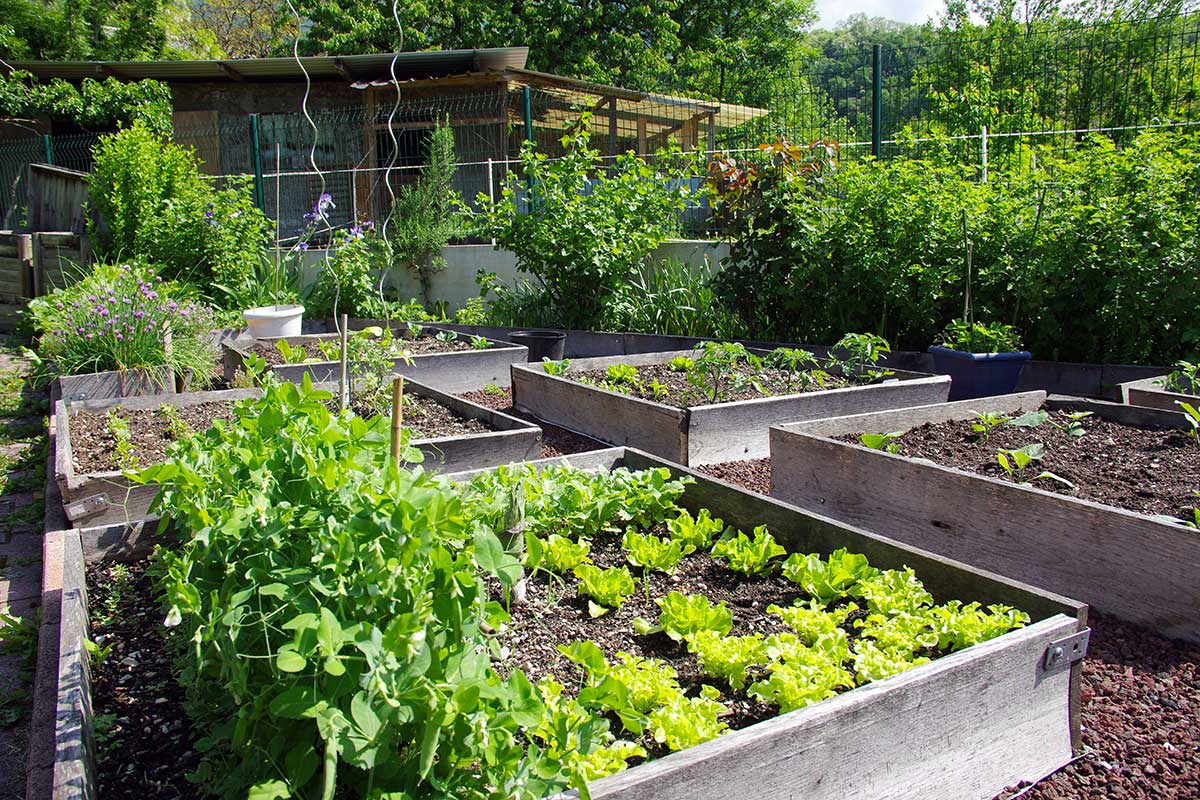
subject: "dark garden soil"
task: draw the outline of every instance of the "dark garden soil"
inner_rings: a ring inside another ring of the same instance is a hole
[[[96,774],[98,795],[108,800],[170,800],[200,797],[201,791],[185,778],[199,763],[183,701],[183,692],[176,680],[170,646],[164,637],[164,611],[156,600],[151,580],[146,574],[147,560],[125,565],[101,564],[90,567],[86,573],[92,638],[100,648],[111,648],[103,658],[91,660],[92,694],[96,744]]]
[[[1200,500],[1193,493],[1200,485],[1200,447],[1190,433],[1180,430],[1155,430],[1127,426],[1093,416],[1080,420],[1085,435],[1072,436],[1050,422],[1066,427],[1069,420],[1060,412],[1051,412],[1050,420],[1033,429],[1002,424],[993,429],[988,439],[971,429],[972,421],[920,425],[897,439],[900,455],[930,459],[936,463],[1004,480],[1018,481],[1009,477],[997,461],[997,449],[1015,449],[1039,442],[1045,446],[1045,455],[1027,468],[1026,482],[1045,469],[1072,483],[1074,489],[1048,478],[1032,480],[1035,487],[1141,513],[1192,519],[1192,509]],[[838,440],[859,443],[859,436],[847,435]]]
[[[118,470],[122,468],[117,462],[117,440],[113,433],[107,414],[79,411],[71,417],[70,432],[73,461],[77,472],[85,474]],[[468,435],[489,432],[490,428],[480,421],[462,416],[432,399],[409,393],[404,400],[404,425],[410,429],[414,440]],[[170,417],[160,409],[152,410],[137,410],[121,407],[117,415],[127,421],[134,455],[140,467],[162,462],[169,446],[175,442]],[[175,415],[193,431],[206,431],[216,419],[233,419],[235,401],[214,401],[186,407],[172,407]],[[358,414],[366,411],[356,406],[352,399],[352,406]]]
[[[81,474],[116,471],[124,467],[117,462],[117,441],[107,414],[81,411],[73,414],[70,419],[70,438],[72,455],[76,471]],[[167,449],[176,441],[172,431],[170,412],[164,412],[162,408],[141,410],[118,407],[117,415],[127,422],[134,456],[139,467],[162,462]],[[233,419],[234,401],[213,401],[185,407],[170,406],[179,420],[191,431],[203,431],[208,429],[216,419]]]
[[[1082,714],[1083,756],[1032,787],[1015,787],[996,796],[1001,800],[1019,796],[1032,800],[1196,800],[1200,794],[1200,647],[1168,639],[1091,610],[1088,621],[1092,631],[1088,654],[1083,661]],[[756,461],[710,465],[702,470],[754,491],[761,491],[762,480],[752,467]]]
[[[395,340],[396,349],[395,356],[399,357],[404,350],[411,355],[468,351],[473,349],[469,338],[463,337],[450,341],[442,341],[437,339],[435,334],[423,334],[415,339],[404,338]],[[339,343],[335,336],[320,340],[307,339],[292,345],[293,349],[303,349],[307,361],[323,362],[338,361],[339,355],[331,357],[322,352],[319,342],[323,342],[326,348]],[[246,348],[247,352],[261,356],[271,366],[280,366],[286,363],[282,353],[275,342],[261,342],[255,342]]]
[[[637,385],[623,384],[622,393],[648,400],[652,400],[681,408],[712,403],[708,396],[689,381],[686,373],[673,371],[665,365],[637,366]],[[805,386],[790,372],[766,368],[756,371],[740,365],[733,373],[748,380],[756,379],[762,391],[748,385],[736,391],[724,381],[720,390],[721,402],[728,402],[841,388],[855,384],[841,377],[826,375],[819,384],[815,379]],[[595,385],[602,385],[609,381],[606,370],[568,371],[565,377],[575,380],[583,378]],[[656,398],[651,387],[652,381],[657,381],[669,391],[666,397]]]
[[[696,467],[697,471],[727,482],[732,483],[764,495],[770,495],[771,485],[771,462],[769,458],[757,459],[719,463]]]
[[[511,404],[511,389],[495,387],[490,391],[477,391],[459,394],[460,397],[483,406],[532,422],[542,427],[543,435],[541,458],[552,458],[606,448],[610,445],[571,431],[539,421],[530,415],[515,410]]]

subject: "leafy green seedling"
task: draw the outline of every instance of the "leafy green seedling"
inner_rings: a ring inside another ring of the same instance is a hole
[[[417,323],[410,322],[407,326],[407,338],[414,339],[420,338],[425,327]]]
[[[115,446],[114,459],[121,470],[133,470],[138,468],[139,464],[132,438],[132,434],[127,420],[121,416],[117,408],[111,408],[106,415],[106,426],[109,433],[113,438]]]
[[[719,403],[727,394],[727,387],[738,363],[750,361],[751,355],[741,343],[705,341],[694,348],[696,354],[692,359],[692,365],[687,374],[689,382],[703,393],[706,399],[711,403]]]
[[[588,602],[589,613],[593,618],[601,616],[621,606],[626,598],[635,592],[636,583],[629,571],[625,567],[602,569],[591,564],[582,564],[574,568],[574,573],[579,582],[578,592],[591,598]]]
[[[482,390],[485,395],[492,396],[502,396],[506,394],[506,390],[498,385],[493,383],[489,383],[484,386]]]
[[[553,361],[543,356],[542,365],[543,369],[546,374],[554,376],[561,376],[565,374],[569,366],[569,360],[565,359],[558,361]]]
[[[856,377],[863,382],[871,382],[893,374],[888,370],[882,370],[873,368],[883,356],[891,352],[890,344],[880,336],[868,333],[846,333],[830,350],[827,364],[830,369],[840,370],[843,376],[848,379]],[[839,357],[837,353],[846,353],[845,359]]]
[[[436,340],[443,343],[452,343],[457,341],[458,337],[458,332],[451,330],[445,330],[435,335]]]
[[[846,548],[839,548],[831,553],[827,559],[823,559],[817,554],[792,554],[783,564],[782,573],[784,577],[801,587],[805,592],[823,603],[828,603],[855,593],[857,585],[862,581],[878,576],[878,570],[870,566],[866,556],[850,553]]]
[[[1077,438],[1082,437],[1086,432],[1082,424],[1082,420],[1093,415],[1094,412],[1088,411],[1083,411],[1071,412],[1063,411],[1062,414],[1069,421],[1064,425],[1060,425],[1051,421],[1051,423],[1062,430],[1069,435]]]
[[[726,706],[717,701],[720,696],[719,690],[706,685],[701,687],[700,696],[688,697],[681,693],[669,702],[654,709],[649,714],[648,731],[655,740],[672,751],[684,750],[719,736],[729,727],[719,719],[728,711]]]
[[[725,558],[730,569],[749,576],[770,574],[775,569],[774,559],[786,553],[785,547],[778,545],[766,526],[754,527],[754,539],[740,531],[717,542],[712,549],[712,555]]]
[[[712,517],[710,510],[701,507],[694,519],[688,511],[682,510],[676,518],[668,520],[666,524],[671,538],[682,542],[685,547],[696,550],[708,547],[713,538],[721,534],[724,529],[724,524],[721,519]]]
[[[1000,425],[1009,422],[1009,418],[1001,414],[990,412],[983,413],[972,411],[970,412],[976,416],[976,422],[971,425],[972,430],[980,434],[983,442],[985,444],[990,440],[990,436],[993,430]]]
[[[490,346],[490,342],[485,337],[479,336],[470,336],[470,344],[473,349],[480,350],[488,349]]]
[[[638,382],[638,371],[635,366],[626,364],[614,364],[606,368],[606,376],[609,381],[616,384],[621,384],[636,385]]]
[[[542,556],[541,563],[552,572],[559,575],[564,575],[572,571],[578,566],[588,563],[591,547],[590,542],[585,539],[575,542],[568,538],[557,534],[551,534],[542,543]]]
[[[641,534],[631,527],[625,533],[622,543],[628,562],[634,566],[641,567],[644,571],[657,570],[667,574],[672,574],[687,553],[695,548],[686,548],[679,540],[661,538],[653,535]]]
[[[794,384],[798,383],[801,388],[806,389],[813,381],[813,376],[809,371],[817,366],[818,362],[813,353],[802,349],[781,347],[774,350],[767,356],[766,363],[770,366],[774,367],[787,373],[785,380],[787,392],[791,392]]]
[[[283,339],[276,340],[276,348],[282,356],[285,364],[295,364],[302,363],[307,360],[308,356],[306,351],[303,346],[298,346],[294,347]],[[325,353],[324,346],[326,342],[319,342],[324,355]],[[334,343],[335,349],[340,346]]]
[[[670,392],[668,387],[660,382],[656,379],[652,379],[649,388],[654,399],[658,401],[666,400],[669,396]]]
[[[893,454],[898,453],[900,449],[900,445],[896,440],[904,435],[904,431],[898,431],[879,434],[864,434],[860,435],[860,442],[865,446],[872,449],[881,450]]]
[[[686,373],[691,371],[693,364],[693,360],[685,356],[677,356],[668,361],[666,365],[669,371]]]
[[[1195,363],[1184,360],[1175,362],[1175,369],[1167,375],[1156,380],[1159,384],[1169,391],[1187,394],[1196,394],[1200,385],[1200,362]]]
[[[1071,482],[1049,471],[1043,471],[1026,480],[1026,472],[1033,463],[1041,460],[1045,452],[1044,444],[1035,443],[1016,449],[997,449],[997,461],[1009,476],[1022,485],[1032,485],[1032,480],[1047,479],[1056,481],[1070,488],[1075,488]]]
[[[767,649],[765,640],[761,635],[727,636],[713,630],[702,630],[686,635],[688,651],[695,655],[705,675],[725,680],[733,690],[744,689],[750,671],[767,662]]]
[[[686,595],[673,591],[654,601],[660,610],[659,622],[656,626],[641,618],[634,619],[634,630],[643,635],[664,631],[673,641],[681,641],[690,634],[701,631],[713,631],[723,635],[728,634],[732,626],[732,615],[723,600],[714,606],[705,595]]]
[[[165,404],[158,409],[158,414],[166,420],[167,424],[167,432],[171,439],[175,441],[181,441],[191,435],[193,432],[187,422],[180,417],[177,409],[173,405]]]

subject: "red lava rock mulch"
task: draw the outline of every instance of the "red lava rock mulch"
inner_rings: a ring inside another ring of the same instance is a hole
[[[719,463],[696,467],[697,471],[756,492],[769,496],[771,487],[771,462],[769,458]]]
[[[513,410],[511,399],[511,389],[505,388],[491,391],[473,391],[458,395],[467,400],[497,411],[538,424],[543,429],[543,445],[541,458],[552,458],[606,448],[610,446],[589,437],[537,420],[531,415]]]

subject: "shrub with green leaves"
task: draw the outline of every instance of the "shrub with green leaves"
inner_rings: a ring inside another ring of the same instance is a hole
[[[271,224],[253,204],[248,180],[233,180],[218,190],[210,178],[201,174],[195,152],[164,139],[140,123],[102,138],[93,150],[94,165],[89,184],[90,209],[100,217],[89,221],[91,233],[97,238],[100,254],[111,259],[143,258],[158,266],[167,278],[191,280],[200,285],[239,286],[257,270],[262,250],[271,242]]]
[[[518,269],[536,277],[549,305],[560,313],[554,324],[580,329],[595,327],[606,301],[626,277],[640,268],[647,255],[675,229],[676,213],[688,203],[689,191],[683,177],[688,170],[687,159],[678,152],[662,152],[651,161],[626,152],[612,160],[602,159],[598,151],[590,147],[586,113],[578,126],[562,138],[564,154],[554,160],[526,145],[520,154],[521,174],[528,183],[511,182],[496,201],[481,193],[478,199],[482,211],[476,218],[479,234],[516,255]]]

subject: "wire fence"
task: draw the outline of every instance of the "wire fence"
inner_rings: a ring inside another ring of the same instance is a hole
[[[223,182],[242,176],[251,183],[263,211],[279,221],[284,237],[296,230],[323,190],[334,198],[337,224],[383,216],[394,191],[418,178],[431,132],[439,120],[453,127],[458,162],[455,187],[469,203],[481,193],[495,197],[506,182],[519,177],[517,157],[525,140],[552,157],[562,153],[560,139],[589,111],[592,143],[606,158],[629,151],[648,156],[669,145],[708,152],[746,150],[781,137],[795,141],[836,140],[843,158],[926,158],[993,169],[1020,167],[1035,161],[1039,151],[1067,152],[1090,133],[1102,132],[1121,143],[1150,128],[1192,130],[1200,123],[1200,12],[1168,17],[1090,25],[1053,21],[995,29],[925,30],[916,42],[901,46],[862,45],[832,47],[742,96],[760,104],[740,105],[666,95],[614,91],[575,82],[478,91],[451,90],[438,97],[402,91],[399,104],[388,86],[353,93],[357,106],[319,112],[228,116],[209,126],[175,126],[174,141],[194,148],[206,172]],[[25,202],[23,166],[39,160],[87,172],[98,133],[0,139],[0,228],[18,225]],[[703,206],[688,210],[681,221],[684,232],[701,231],[709,223]]]

